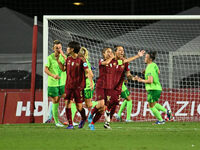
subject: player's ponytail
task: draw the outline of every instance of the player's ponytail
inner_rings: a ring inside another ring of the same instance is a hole
[[[82,54],[85,59],[88,59],[89,55],[89,54],[88,50],[84,47],[81,47],[80,51],[78,52]]]
[[[152,60],[153,62],[155,60],[157,52],[155,51],[152,51],[148,52],[149,56]]]

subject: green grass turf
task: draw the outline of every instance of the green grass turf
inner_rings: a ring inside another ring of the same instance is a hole
[[[0,150],[51,150],[59,150],[63,149],[70,150],[200,150],[200,122],[168,122],[164,125],[152,125],[152,122],[135,122],[131,123],[111,123],[112,130],[107,130],[103,128],[103,123],[99,123],[95,124],[96,130],[91,132],[88,128],[88,124],[85,124],[85,128],[81,129],[76,128],[72,130],[68,130],[64,128],[59,128],[54,126],[54,124],[24,124],[4,125],[0,125]]]

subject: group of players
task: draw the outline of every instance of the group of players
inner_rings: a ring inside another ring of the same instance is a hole
[[[117,119],[121,121],[121,114],[126,105],[127,107],[127,115],[126,122],[131,122],[132,101],[130,95],[130,93],[124,84],[125,78],[126,76],[128,80],[133,80],[144,83],[148,94],[147,99],[151,111],[158,120],[155,124],[163,124],[165,123],[159,111],[163,111],[169,120],[172,118],[172,113],[157,102],[162,92],[162,88],[159,79],[159,74],[160,72],[158,66],[153,62],[157,53],[153,52],[148,52],[145,56],[145,62],[147,66],[145,70],[145,79],[141,79],[140,77],[131,75],[130,70],[129,63],[134,60],[141,57],[145,54],[144,50],[139,51],[137,55],[129,58],[125,58],[124,48],[120,45],[113,48],[107,47],[102,50],[102,58],[99,62],[99,76],[97,79],[96,86],[93,80],[93,73],[88,58],[88,52],[86,48],[80,46],[78,42],[73,41],[68,43],[66,55],[62,52],[62,44],[58,40],[54,40],[53,47],[54,53],[48,56],[48,61],[45,68],[45,72],[48,74],[48,95],[52,102],[52,113],[56,126],[61,127],[64,125],[58,121],[58,112],[59,100],[62,96],[66,100],[65,109],[68,122],[68,126],[66,129],[74,129],[73,118],[77,108],[81,116],[81,120],[78,127],[82,129],[87,119],[91,130],[96,130],[94,125],[106,111],[104,127],[110,129],[110,121],[121,98],[125,99],[117,115]],[[83,104],[84,101],[90,112],[87,118]],[[94,90],[96,90],[96,103],[92,101]]]

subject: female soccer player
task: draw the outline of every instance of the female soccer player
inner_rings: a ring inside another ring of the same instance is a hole
[[[117,120],[121,120],[121,114],[122,112],[125,108],[126,106],[127,110],[126,122],[132,122],[131,118],[132,106],[132,102],[130,93],[126,86],[124,82],[123,81],[122,87],[121,98],[124,98],[125,99],[121,105],[121,106],[117,115]],[[122,46],[119,45],[114,47],[116,55],[116,59],[118,60],[122,60],[124,62],[122,63],[127,63],[128,61],[128,63],[135,60],[135,59],[139,58],[143,56],[145,52],[144,50],[138,51],[138,54],[132,57],[128,58],[123,57],[125,56],[125,55],[123,46]],[[129,75],[130,77],[130,73],[129,71]]]
[[[70,55],[66,60],[65,65],[62,64],[58,58],[57,61],[61,70],[66,71],[67,75],[66,83],[65,88],[66,98],[65,96],[66,102],[66,114],[69,124],[70,125],[66,128],[69,129],[73,129],[74,127],[72,123],[71,112],[71,105],[72,101],[70,100],[74,99],[75,103],[76,103],[77,109],[81,115],[82,119],[79,124],[79,128],[83,128],[84,125],[86,120],[85,110],[82,105],[83,99],[83,93],[85,85],[85,74],[87,74],[90,81],[90,88],[93,89],[93,84],[91,76],[88,73],[88,67],[86,61],[80,57],[78,57],[78,54],[80,50],[80,44],[77,42],[73,41],[68,44],[67,51]]]
[[[158,120],[155,124],[165,124],[165,122],[162,117],[159,111],[161,111],[167,114],[168,119],[171,120],[172,116],[172,113],[168,110],[163,107],[163,106],[158,103],[157,103],[161,95],[162,89],[162,87],[160,83],[159,78],[160,71],[156,63],[152,62],[154,61],[156,56],[156,52],[149,51],[145,56],[145,62],[147,65],[146,69],[145,70],[145,79],[143,79],[139,77],[136,76],[136,80],[139,82],[145,83],[145,88],[148,94],[147,96],[147,100],[149,104],[150,109],[154,115]]]
[[[111,62],[113,60],[114,56],[114,55],[111,48],[105,48],[102,50],[103,60],[102,58],[99,62],[99,76],[96,83],[96,99],[98,102],[98,103],[92,110],[88,117],[89,127],[91,130],[95,130],[94,124],[98,121],[104,112],[106,102],[110,100],[110,96],[108,96],[108,89],[112,89],[113,70],[114,66],[113,68]],[[106,76],[107,75],[109,76]]]
[[[45,66],[45,72],[48,76],[48,95],[49,97],[52,101],[52,112],[56,127],[63,127],[63,125],[59,122],[58,115],[58,111],[59,101],[60,97],[64,97],[65,96],[64,89],[65,91],[65,87],[66,73],[61,70],[58,65],[57,60],[58,59],[62,62],[64,62],[64,58],[60,55],[60,50],[62,50],[62,46],[60,41],[56,40],[53,43],[53,47],[54,53],[48,56],[48,61],[46,65]]]
[[[84,94],[86,107],[89,109],[90,112],[90,108],[91,108],[93,104],[92,105],[92,101],[94,90],[95,89],[91,90],[90,85],[90,81],[88,77],[87,76],[86,74],[87,79],[86,77],[86,86],[84,90]],[[90,77],[93,78],[93,76],[94,76],[92,71],[91,69],[91,65],[88,59],[89,55],[89,54],[88,50],[84,47],[81,47],[80,51],[79,52],[79,56],[84,58],[86,60],[88,67],[88,71],[89,69],[88,75],[92,76]],[[93,80],[93,85],[95,85],[94,82]]]

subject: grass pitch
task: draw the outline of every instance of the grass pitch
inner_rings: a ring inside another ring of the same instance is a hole
[[[52,124],[24,124],[4,125],[0,125],[0,150],[59,150],[63,149],[70,150],[200,150],[200,122],[168,122],[163,125],[152,125],[152,122],[138,122],[128,123],[119,122],[111,124],[112,130],[108,130],[103,128],[103,123],[98,123],[95,125],[96,129],[95,131],[90,131],[87,122],[82,130],[77,128],[72,130],[68,130],[64,128],[59,128]]]

